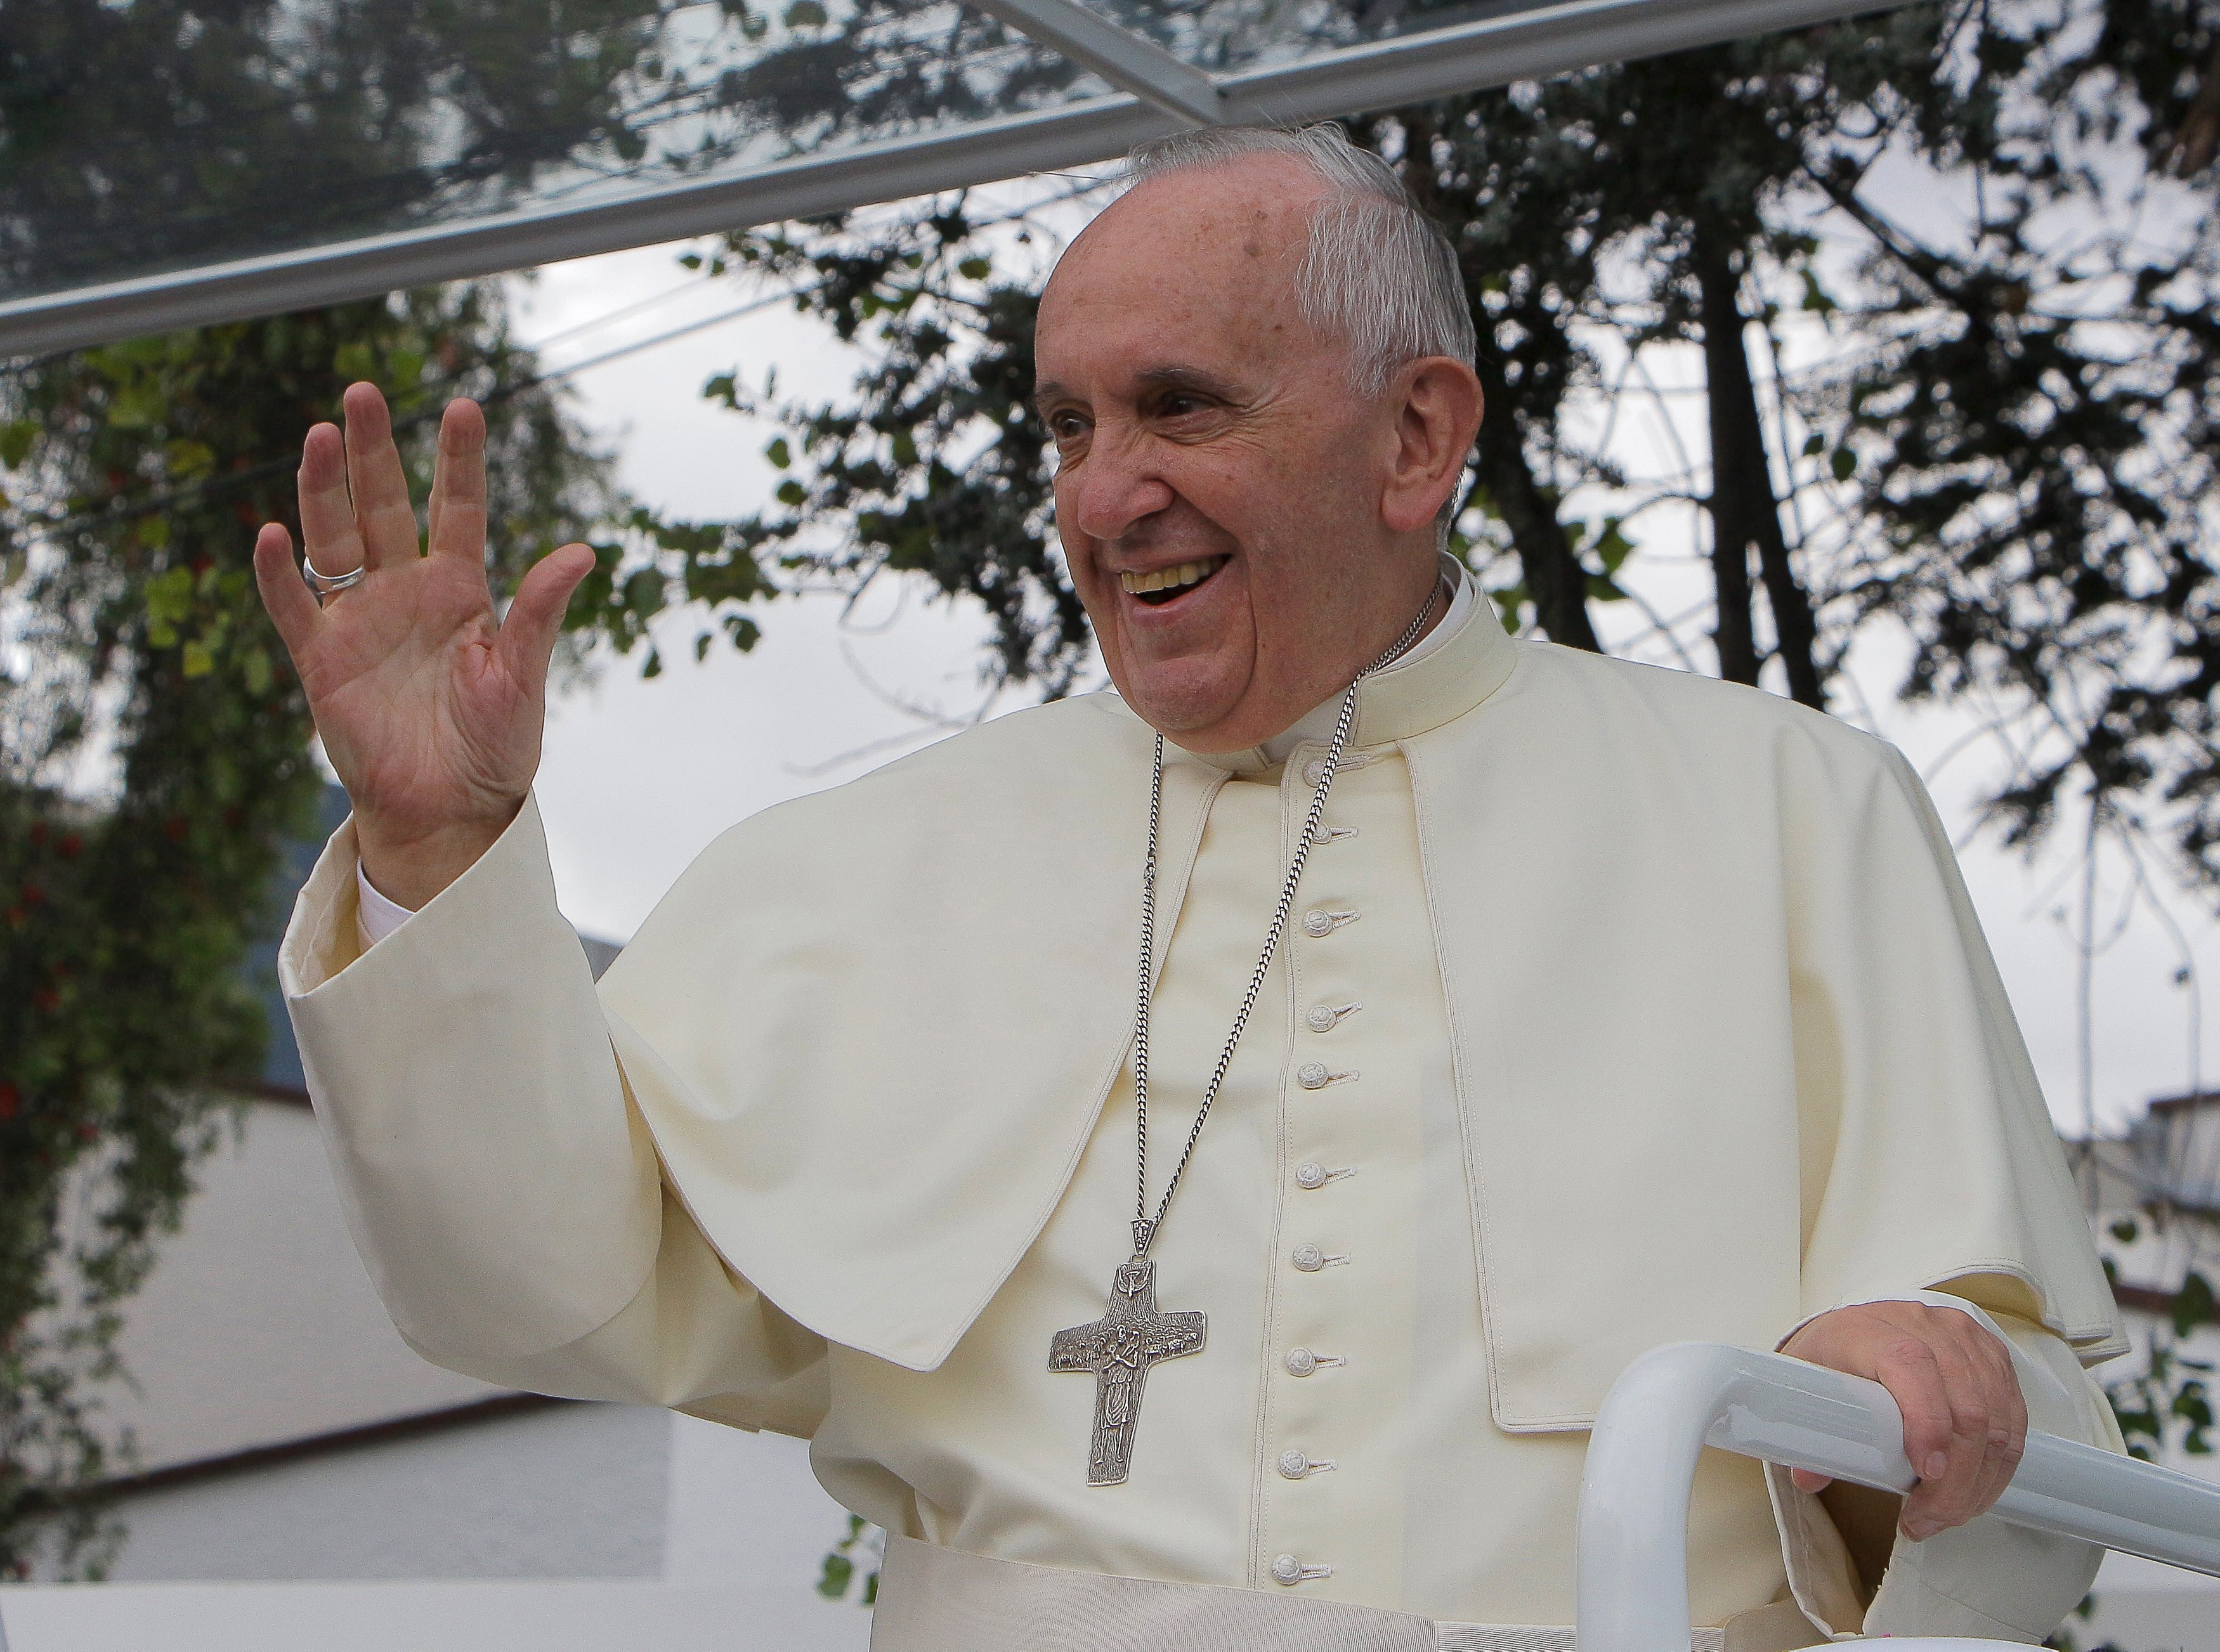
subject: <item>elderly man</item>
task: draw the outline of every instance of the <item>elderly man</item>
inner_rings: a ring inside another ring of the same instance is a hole
[[[695,863],[596,991],[555,903],[531,786],[551,645],[584,548],[547,557],[497,624],[483,580],[481,422],[464,402],[445,421],[427,557],[376,394],[308,437],[301,499],[312,601],[280,528],[264,530],[257,569],[354,808],[301,898],[282,967],[356,1237],[401,1331],[430,1359],[502,1384],[643,1402],[808,1437],[824,1485],[892,1534],[874,1643],[882,1649],[1568,1646],[1573,1515],[1587,1423],[1627,1359],[1679,1337],[1775,1347],[1888,1384],[1924,1483],[1901,1503],[1707,1460],[1690,1511],[1697,1643],[1757,1652],[1857,1630],[2044,1635],[2085,1590],[2092,1552],[1977,1519],[2009,1478],[2027,1424],[2117,1443],[2080,1364],[2118,1347],[2110,1301],[2010,1013],[1931,809],[1902,758],[1863,734],[1756,691],[1512,639],[1438,545],[1481,410],[1471,323],[1451,252],[1381,163],[1319,130],[1205,132],[1156,144],[1055,271],[1038,315],[1038,411],[1058,450],[1057,524],[1116,690],[1013,714],[732,830]]]

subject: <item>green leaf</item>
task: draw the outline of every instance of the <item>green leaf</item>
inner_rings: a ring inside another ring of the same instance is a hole
[[[662,610],[665,604],[665,586],[661,574],[652,567],[635,570],[627,579],[622,589],[622,605],[627,611],[644,622]]]
[[[1821,433],[1814,433],[1808,436],[1802,448],[1802,454],[1805,457],[1815,457],[1825,450],[1825,438]]]
[[[188,567],[171,567],[147,582],[145,593],[145,606],[150,622],[159,625],[171,624],[184,618],[190,611],[192,595],[192,574]]]
[[[2139,1225],[2133,1218],[2123,1218],[2111,1224],[2109,1231],[2112,1237],[2123,1244],[2133,1244],[2139,1236]]]
[[[714,644],[714,633],[706,631],[698,634],[694,642],[694,653],[697,664],[705,660]]]
[[[974,280],[983,280],[990,274],[992,267],[990,260],[984,257],[974,257],[961,259],[957,266],[960,274]]]
[[[854,1576],[854,1563],[845,1554],[829,1553],[824,1557],[822,1574],[816,1587],[819,1593],[826,1599],[836,1600],[845,1599]]]
[[[1855,473],[1857,467],[1856,456],[1847,447],[1836,447],[1830,458],[1830,468],[1835,479],[1839,483],[1848,482]]]
[[[249,693],[258,698],[266,693],[271,683],[272,674],[270,658],[266,651],[259,646],[253,646],[245,651],[240,660],[242,682]]]
[[[208,675],[213,669],[215,662],[212,651],[205,642],[196,639],[185,644],[181,652],[181,664],[183,673],[187,678],[196,678]]]
[[[205,443],[183,438],[171,439],[165,448],[166,469],[172,478],[184,479],[206,475],[215,464],[215,454]]]
[[[2202,1272],[2192,1269],[2173,1297],[2171,1315],[2177,1336],[2186,1337],[2199,1325],[2220,1323],[2220,1302],[2217,1302],[2214,1289],[2209,1279]]]
[[[784,435],[773,439],[764,450],[765,457],[773,466],[783,471],[788,469],[791,463],[791,454],[789,444]]]
[[[776,491],[776,496],[779,502],[790,507],[798,508],[807,501],[807,492],[800,482],[790,478],[781,483]]]
[[[823,27],[827,22],[827,9],[817,0],[794,0],[784,14],[784,22],[789,28],[814,28]]]
[[[164,411],[164,399],[159,388],[153,385],[134,384],[118,390],[109,402],[107,421],[111,427],[128,430],[149,428],[159,423]]]
[[[336,349],[333,359],[333,371],[336,376],[349,382],[372,379],[376,374],[376,356],[371,346],[362,340],[350,340]]]
[[[31,419],[19,419],[0,426],[0,466],[12,468],[21,464],[28,456],[40,432],[39,425]]]
[[[652,646],[640,672],[643,679],[651,679],[660,676],[664,669],[658,651]]]
[[[154,515],[140,519],[135,526],[140,543],[147,549],[158,551],[166,547],[171,540],[171,523],[165,516]]]

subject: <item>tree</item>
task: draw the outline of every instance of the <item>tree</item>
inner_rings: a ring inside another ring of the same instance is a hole
[[[221,1123],[223,1085],[259,1069],[262,1013],[238,969],[246,945],[273,915],[264,908],[280,838],[303,829],[320,785],[303,701],[255,595],[247,558],[257,522],[295,520],[290,453],[354,377],[377,381],[417,427],[410,461],[428,479],[427,415],[454,391],[476,391],[489,402],[496,581],[508,584],[539,554],[591,533],[616,514],[606,466],[509,339],[497,288],[467,285],[117,345],[22,365],[0,381],[0,454],[9,497],[3,540],[12,666],[0,683],[0,1575],[25,1571],[43,1542],[60,1565],[97,1573],[109,1535],[84,1490],[111,1466],[96,1412],[98,1385],[117,1375],[112,1343],[121,1312],[190,1189],[190,1166]],[[627,613],[605,574],[572,612],[575,625],[621,627]],[[86,1219],[65,1221],[65,1194]]]

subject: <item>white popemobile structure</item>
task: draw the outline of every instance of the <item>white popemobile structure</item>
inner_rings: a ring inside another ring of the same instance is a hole
[[[1708,1446],[1902,1494],[1918,1480],[1902,1449],[1902,1418],[1881,1385],[1783,1356],[1717,1344],[1680,1343],[1640,1356],[1613,1385],[1596,1418],[1583,1475],[1578,1527],[1576,1640],[1581,1652],[1690,1652],[1685,1516],[1699,1450]],[[2220,1577],[2220,1486],[2042,1432],[2030,1432],[2020,1468],[1992,1512],[1994,1518]],[[1895,1637],[1897,1652],[2017,1644],[1982,1639]]]

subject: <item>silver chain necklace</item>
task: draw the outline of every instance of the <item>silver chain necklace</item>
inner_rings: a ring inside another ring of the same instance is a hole
[[[1279,945],[1340,758],[1352,729],[1359,683],[1400,658],[1415,643],[1432,608],[1437,585],[1398,640],[1356,676],[1345,690],[1300,838],[1281,889],[1260,954],[1176,1165],[1152,1217],[1147,1201],[1148,1121],[1147,1110],[1148,1042],[1152,992],[1155,901],[1163,777],[1163,737],[1155,739],[1147,851],[1144,876],[1133,1065],[1137,1118],[1137,1183],[1132,1256],[1117,1269],[1103,1318],[1055,1333],[1050,1353],[1051,1372],[1093,1372],[1098,1383],[1088,1483],[1117,1485],[1127,1478],[1142,1389],[1149,1369],[1163,1360],[1198,1352],[1203,1345],[1207,1317],[1200,1311],[1162,1312],[1155,1306],[1154,1264],[1147,1254],[1180,1185]]]

